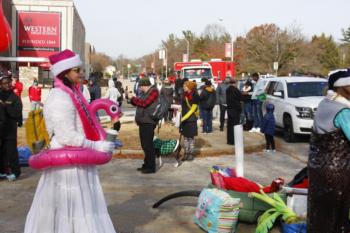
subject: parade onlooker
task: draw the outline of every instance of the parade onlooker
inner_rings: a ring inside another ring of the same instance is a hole
[[[213,109],[216,103],[216,93],[210,81],[207,80],[205,83],[199,96],[200,100],[200,111],[202,111],[202,114],[201,114],[203,122],[202,131],[204,133],[212,133],[212,127]]]
[[[220,131],[223,131],[224,127],[226,110],[227,110],[226,97],[226,91],[229,85],[230,77],[226,77],[225,80],[225,81],[218,85],[218,87],[216,91],[217,95],[217,99],[219,104],[220,112]]]
[[[253,85],[251,81],[249,80],[247,80],[244,84],[243,89],[242,87],[243,103],[244,113],[246,121],[246,124],[251,125],[252,125],[253,120],[252,107],[252,97]]]
[[[183,88],[184,82],[188,80],[189,79],[185,80],[184,79],[182,75],[180,75],[177,79],[176,77],[175,84],[175,101],[177,104],[181,104],[182,102],[183,92],[184,92]]]
[[[120,94],[120,96],[117,101],[118,101],[119,107],[121,107],[123,102],[124,94],[124,89],[122,84],[123,83],[119,81],[118,78],[113,78],[113,81],[115,86],[118,90]]]
[[[22,122],[22,103],[19,97],[15,95],[11,86],[11,81],[12,81],[10,77],[3,77],[0,81],[0,104],[5,112],[5,120],[3,128],[2,141],[1,145],[0,152],[2,159],[1,165],[4,167],[0,168],[0,173],[5,174],[8,180],[12,181],[19,177],[21,173],[18,156],[17,145],[17,128]]]
[[[265,85],[263,80],[261,80],[258,73],[254,73],[253,75],[252,73],[252,77],[255,83],[255,84],[252,95],[252,110],[254,123],[253,124],[253,128],[249,131],[252,132],[260,132],[260,129],[262,122],[263,115],[262,110],[262,104],[263,102],[258,98],[263,94],[264,94],[265,89]]]
[[[91,100],[91,102],[97,99],[100,99],[101,97],[101,88],[97,82],[97,78],[94,76],[90,76],[89,81],[89,89]]]
[[[226,90],[227,116],[228,114],[227,127],[227,144],[232,145],[234,145],[235,142],[234,137],[234,126],[239,124],[240,122],[240,117],[242,109],[241,105],[242,95],[240,91],[236,86],[236,81],[232,78],[231,77],[229,86]]]
[[[111,78],[108,82],[108,88],[104,97],[105,98],[106,98],[116,103],[118,103],[118,99],[121,95],[118,90],[115,86],[114,82]]]
[[[350,123],[350,69],[332,71],[329,76],[328,83],[329,90],[326,98],[321,101],[317,109],[314,119],[313,130],[310,142],[310,149],[308,163],[308,175],[309,181],[307,210],[307,232],[316,233],[327,233],[350,232],[350,223],[349,219],[350,199]]]
[[[29,87],[28,93],[31,105],[31,110],[35,110],[40,109],[41,103],[41,93],[42,91],[40,86],[39,88],[38,80],[36,79],[34,79],[32,86]]]
[[[4,162],[5,162],[4,155],[2,152],[1,147],[2,149],[2,144],[4,131],[4,127],[6,122],[6,117],[5,106],[2,104],[0,104],[0,179],[3,179],[7,177],[6,170]],[[0,81],[1,83],[2,76],[1,72],[0,75]],[[1,90],[0,92],[1,94]]]
[[[72,165],[66,166],[51,167],[42,171],[41,175],[31,207],[26,219],[24,233],[53,232],[57,233],[70,232],[102,232],[115,233],[113,224],[109,216],[98,174],[96,165]],[[51,71],[55,77],[55,87],[50,92],[46,100],[44,107],[44,117],[48,133],[51,134],[50,149],[55,149],[63,154],[70,153],[69,147],[77,147],[84,151],[84,149],[91,149],[88,151],[97,151],[105,153],[111,153],[114,149],[114,144],[100,139],[95,123],[91,119],[92,117],[88,112],[83,110],[88,107],[78,86],[81,81],[81,77],[79,73],[82,62],[80,56],[69,50],[65,50],[49,57],[51,65]]]
[[[266,147],[265,152],[270,152],[270,150],[273,152],[275,152],[275,144],[274,140],[275,130],[275,120],[273,112],[274,112],[274,105],[270,103],[266,105],[266,112],[263,118],[262,126],[261,129],[261,133],[263,133],[265,137],[266,141]]]
[[[111,78],[108,82],[108,88],[106,93],[104,97],[116,103],[118,103],[118,100],[121,95],[118,90],[115,86],[114,82]],[[118,131],[118,132],[120,131],[121,125],[120,121],[118,121],[113,124],[113,129]]]
[[[194,155],[195,141],[194,137],[198,135],[197,123],[198,115],[199,96],[198,96],[196,83],[191,81],[186,81],[183,86],[184,93],[182,98],[182,115],[180,127],[180,132],[184,137],[184,143],[185,155],[184,159],[190,161],[194,159]]]
[[[141,146],[145,154],[144,162],[142,166],[137,169],[143,173],[147,174],[156,172],[156,154],[155,149],[153,144],[154,132],[155,126],[156,128],[157,121],[152,118],[151,114],[153,113],[158,102],[157,100],[159,97],[159,92],[155,86],[151,86],[151,81],[147,78],[143,78],[139,80],[139,87],[143,94],[139,97],[135,96],[130,99],[131,104],[137,107],[136,112],[135,120],[139,127],[139,135],[141,143]]]
[[[173,104],[174,99],[173,94],[174,96],[174,91],[173,87],[170,82],[168,78],[165,78],[163,82],[163,84],[160,93],[164,96],[168,103]],[[173,109],[169,108],[169,110],[164,118],[165,122],[171,122],[172,120],[173,113]]]
[[[20,99],[21,97],[21,96],[23,89],[23,83],[19,81],[19,77],[15,75],[13,75],[12,78],[12,83],[11,83],[14,94],[16,94]]]
[[[82,91],[83,95],[89,104],[91,102],[91,98],[88,85],[88,81],[84,79],[82,82]]]

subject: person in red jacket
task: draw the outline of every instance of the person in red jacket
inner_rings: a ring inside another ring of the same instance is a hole
[[[23,83],[19,81],[19,77],[14,75],[12,77],[12,87],[14,94],[18,96],[21,100],[21,94],[23,90]]]
[[[33,111],[34,110],[40,109],[41,101],[41,89],[38,85],[38,81],[35,79],[34,78],[33,85],[29,87],[28,94],[29,92],[29,98],[31,103],[31,107]]]

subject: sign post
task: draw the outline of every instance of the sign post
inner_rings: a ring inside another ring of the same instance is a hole
[[[273,68],[275,71],[276,78],[278,75],[278,70],[279,66],[278,62],[273,62]]]
[[[131,65],[129,64],[127,64],[128,76],[128,80],[130,77],[130,71]]]
[[[231,58],[232,61],[232,43],[225,43],[225,57],[230,58]]]

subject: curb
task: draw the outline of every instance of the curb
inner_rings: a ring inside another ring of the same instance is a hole
[[[196,153],[196,157],[200,158],[209,157],[217,157],[219,156],[232,154],[233,155],[235,154],[234,147],[233,145],[231,149],[216,149],[208,147],[200,148]],[[144,152],[141,150],[124,150],[120,149],[120,150],[113,154],[113,158],[118,159],[143,159],[144,157]],[[250,153],[257,152],[263,150],[264,146],[264,144],[256,144],[258,145],[253,145],[245,147],[244,150],[245,153]],[[170,155],[166,155],[165,157],[172,156]]]
[[[283,146],[282,145],[282,140],[284,139],[276,138],[275,136],[276,149],[281,152],[286,154],[295,159],[301,162],[307,163],[307,159],[304,158],[300,156],[294,151],[290,149]]]

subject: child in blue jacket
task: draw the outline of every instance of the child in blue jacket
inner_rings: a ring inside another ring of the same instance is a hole
[[[261,130],[261,132],[264,133],[266,141],[266,149],[263,151],[268,152],[270,152],[271,149],[273,153],[274,151],[275,153],[275,144],[274,140],[275,130],[275,119],[273,114],[274,110],[274,105],[270,103],[269,102],[266,106],[266,114],[264,115]]]

